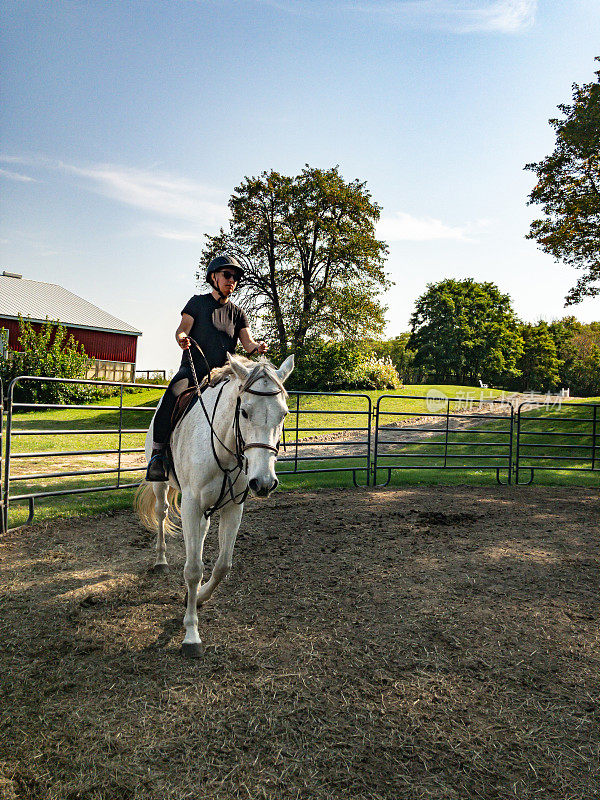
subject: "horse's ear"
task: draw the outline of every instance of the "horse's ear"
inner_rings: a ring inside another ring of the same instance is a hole
[[[277,374],[281,382],[284,383],[294,369],[294,355],[292,354],[285,360],[277,371]]]
[[[250,371],[237,359],[235,355],[229,353],[227,354],[228,362],[234,374],[238,377],[240,381],[244,383],[247,379],[250,373]]]

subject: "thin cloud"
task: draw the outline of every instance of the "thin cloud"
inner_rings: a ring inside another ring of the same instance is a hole
[[[215,191],[191,180],[152,170],[143,170],[114,165],[97,165],[84,168],[72,165],[61,163],[62,169],[76,176],[89,180],[96,191],[118,201],[134,207],[162,215],[196,221],[209,225],[222,224],[227,218],[227,204],[214,201]]]
[[[205,233],[198,230],[177,230],[166,228],[152,226],[145,229],[148,234],[157,238],[165,239],[178,242],[188,243],[205,242]]]
[[[419,242],[438,240],[455,240],[467,242],[475,241],[468,234],[468,226],[461,227],[448,225],[437,219],[429,217],[416,217],[404,212],[396,212],[392,215],[382,217],[377,226],[377,235],[388,242],[410,241]]]
[[[504,33],[517,33],[532,27],[535,22],[535,16],[537,9],[537,0],[498,0],[487,7],[473,10],[471,14],[466,14],[463,23],[465,32],[474,31],[496,31]]]
[[[316,9],[310,9],[305,2],[301,3],[296,0],[268,0],[254,0],[255,3],[272,8],[278,11],[292,14],[296,16],[301,16],[305,17],[310,16],[315,16]]]
[[[3,169],[0,169],[0,176],[14,181],[21,182],[37,182],[35,178],[19,173]]]
[[[228,217],[228,210],[224,192],[183,177],[155,169],[141,169],[111,164],[95,164],[83,166],[43,157],[0,156],[0,162],[24,165],[69,174],[91,191],[132,207],[157,215],[193,222],[200,227],[213,227],[225,224]]]
[[[509,34],[519,33],[534,25],[537,8],[537,0],[463,0],[387,0],[383,2],[363,2],[357,6],[363,12],[384,17],[389,21],[401,25],[416,27],[430,27],[449,30],[457,33],[494,32]]]

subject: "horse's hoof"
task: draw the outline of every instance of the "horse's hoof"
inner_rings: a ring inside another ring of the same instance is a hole
[[[204,646],[200,643],[188,643],[184,642],[181,647],[182,655],[188,658],[201,658],[204,653]]]
[[[156,564],[152,566],[149,570],[152,574],[167,574],[169,571],[169,564]]]

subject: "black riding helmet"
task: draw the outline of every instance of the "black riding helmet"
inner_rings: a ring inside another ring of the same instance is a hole
[[[208,264],[206,275],[206,281],[212,285],[210,278],[211,274],[227,267],[231,268],[238,275],[238,281],[244,276],[244,270],[235,257],[227,255],[222,255],[214,258]]]

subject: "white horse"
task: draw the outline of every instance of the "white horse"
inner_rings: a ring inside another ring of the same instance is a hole
[[[184,578],[187,584],[187,599],[184,626],[186,631],[182,646],[183,655],[200,658],[202,650],[198,627],[197,605],[206,602],[231,568],[233,550],[243,511],[243,503],[249,490],[257,496],[266,496],[279,485],[274,470],[284,418],[288,413],[284,383],[293,370],[294,358],[291,354],[278,370],[266,360],[256,363],[230,355],[228,366],[213,372],[212,384],[204,390],[200,399],[176,427],[170,440],[177,479],[170,473],[168,482],[143,483],[137,492],[136,505],[139,516],[149,530],[157,530],[155,571],[168,570],[164,531],[175,528],[168,516],[169,505],[180,514],[186,551]],[[220,508],[219,555],[214,565],[210,579],[203,585],[203,546],[210,523],[210,514]],[[152,424],[145,441],[146,459],[150,458],[152,447]],[[181,492],[181,508],[177,503],[178,488]]]

